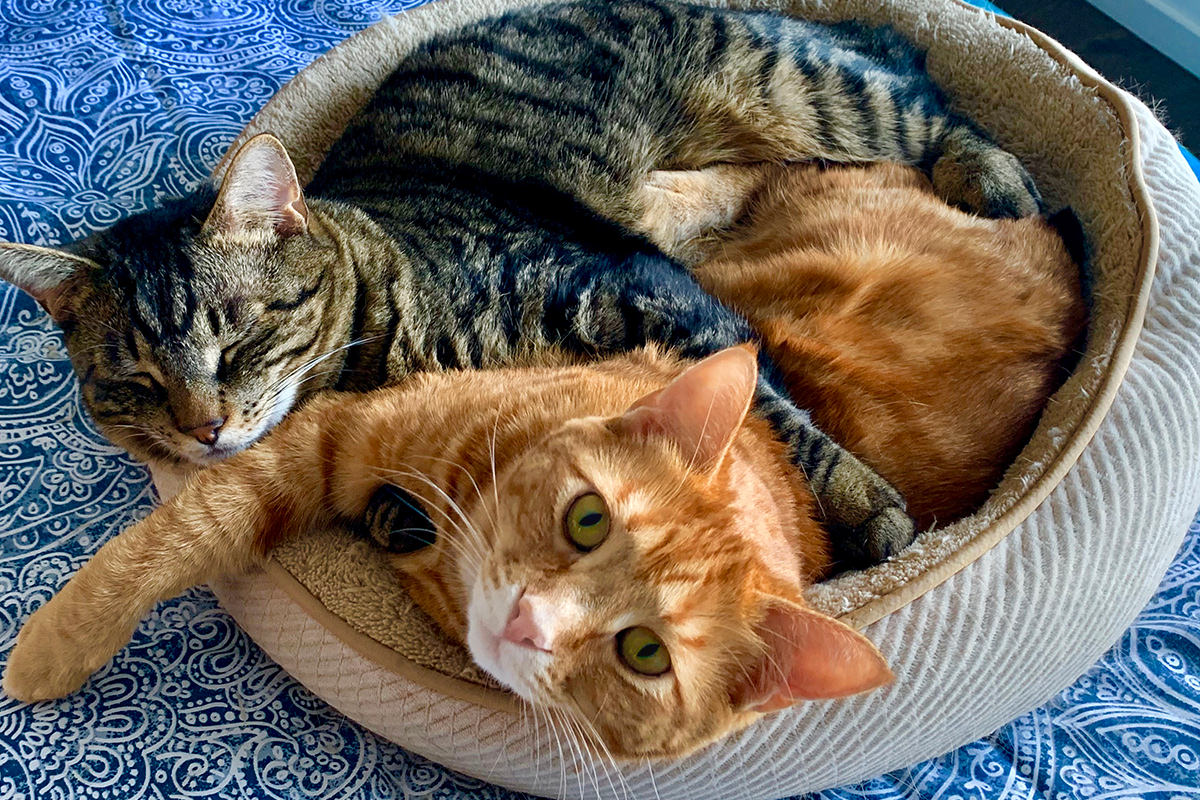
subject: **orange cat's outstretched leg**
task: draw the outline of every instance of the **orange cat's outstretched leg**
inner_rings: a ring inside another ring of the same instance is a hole
[[[7,695],[28,702],[61,697],[78,689],[89,675],[109,660],[129,639],[139,621],[157,602],[177,595],[220,574],[244,571],[260,562],[253,545],[255,528],[248,520],[234,520],[227,514],[222,522],[204,519],[205,512],[172,503],[109,541],[48,603],[37,610],[22,627],[4,673],[2,686]],[[200,486],[207,493],[213,482],[199,479],[197,486],[180,494],[182,502],[193,499]]]
[[[10,696],[27,702],[61,697],[79,688],[91,673],[103,665],[128,641],[139,621],[156,603],[224,574],[238,573],[262,564],[273,536],[332,516],[325,506],[319,448],[312,446],[317,430],[305,435],[300,426],[321,427],[314,416],[301,411],[255,448],[191,477],[180,493],[148,517],[111,539],[49,602],[34,613],[21,629],[3,675],[3,690]],[[298,434],[292,443],[307,440],[307,447],[289,446],[288,432]]]

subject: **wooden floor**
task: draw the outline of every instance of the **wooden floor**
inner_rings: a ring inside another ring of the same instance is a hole
[[[1151,107],[1156,107],[1168,128],[1194,153],[1200,152],[1200,79],[1159,53],[1120,25],[1082,0],[992,0],[1009,13],[1050,35],[1078,54],[1105,77],[1137,95]]]

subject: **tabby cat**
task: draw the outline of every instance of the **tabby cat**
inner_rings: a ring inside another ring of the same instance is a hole
[[[692,264],[697,283],[750,321],[793,397],[802,398],[819,426],[894,484],[906,497],[920,528],[951,521],[977,509],[1028,439],[1049,396],[1061,385],[1086,326],[1083,235],[1069,209],[1050,218],[984,219],[953,209],[937,198],[921,171],[891,163],[857,167],[745,165],[652,174],[646,185],[646,214],[637,226],[667,251]]]
[[[851,628],[806,608],[801,591],[831,568],[827,538],[815,519],[814,499],[767,423],[746,414],[756,385],[756,358],[749,349],[736,346],[688,367],[653,352],[635,352],[598,364],[429,373],[369,394],[328,394],[296,411],[258,445],[195,475],[180,494],[110,541],[22,629],[3,676],[4,691],[26,701],[58,697],[75,690],[122,646],[152,604],[212,578],[258,565],[281,532],[302,530],[340,518],[357,519],[384,485],[421,499],[439,528],[434,544],[392,558],[412,595],[478,663],[530,704],[562,710],[603,750],[624,758],[680,756],[765,713],[804,699],[846,696],[888,683],[892,673],[873,645]]]
[[[827,27],[762,12],[740,12],[650,0],[569,3],[522,10],[434,38],[407,56],[334,145],[305,193],[281,143],[263,135],[242,147],[217,193],[210,188],[130,218],[63,251],[19,245],[0,250],[0,275],[33,294],[62,326],[88,411],[112,440],[149,462],[208,464],[249,446],[319,388],[366,390],[422,370],[503,364],[551,344],[598,357],[653,341],[695,358],[753,338],[747,320],[711,300],[679,265],[626,229],[642,217],[640,186],[652,168],[699,168],[716,162],[816,158],[838,161],[897,160],[930,169],[940,197],[988,216],[1023,216],[1039,210],[1039,198],[1025,169],[949,108],[922,68],[924,57],[892,31],[846,23]],[[763,361],[755,408],[786,438],[792,458],[809,476],[849,561],[875,562],[909,541],[913,525],[896,490],[814,428],[807,415],[786,399],[772,364]]]

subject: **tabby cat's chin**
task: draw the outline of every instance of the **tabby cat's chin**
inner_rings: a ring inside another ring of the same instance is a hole
[[[248,428],[241,430],[227,428],[223,430],[216,444],[210,446],[191,441],[187,447],[176,449],[176,455],[184,463],[199,466],[210,466],[231,457],[255,444],[277,426],[295,405],[298,392],[298,385],[292,381],[276,395],[268,411]]]

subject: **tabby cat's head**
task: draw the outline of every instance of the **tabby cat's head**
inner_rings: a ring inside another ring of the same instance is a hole
[[[266,135],[254,138],[238,154],[217,197],[210,188],[127,219],[72,246],[69,252],[23,245],[0,245],[0,276],[34,296],[64,330],[68,350],[82,383],[82,398],[90,413],[109,438],[143,459],[203,463],[223,458],[257,440],[289,410],[301,388],[297,369],[316,353],[322,275],[296,266],[308,262],[291,251],[314,246],[305,235],[308,214],[290,161],[278,140]]]
[[[851,628],[807,608],[802,597],[805,547],[821,549],[822,534],[807,503],[802,508],[788,495],[780,452],[764,458],[760,451],[779,447],[762,427],[748,441],[740,435],[755,384],[755,359],[745,348],[732,348],[703,361],[617,417],[574,419],[525,451],[499,474],[496,509],[473,520],[487,543],[482,558],[459,558],[460,573],[468,596],[467,642],[475,661],[527,701],[566,710],[615,755],[627,757],[678,756],[705,744],[762,712],[780,709],[802,699],[838,697],[871,689],[890,680],[891,672],[872,644]]]

